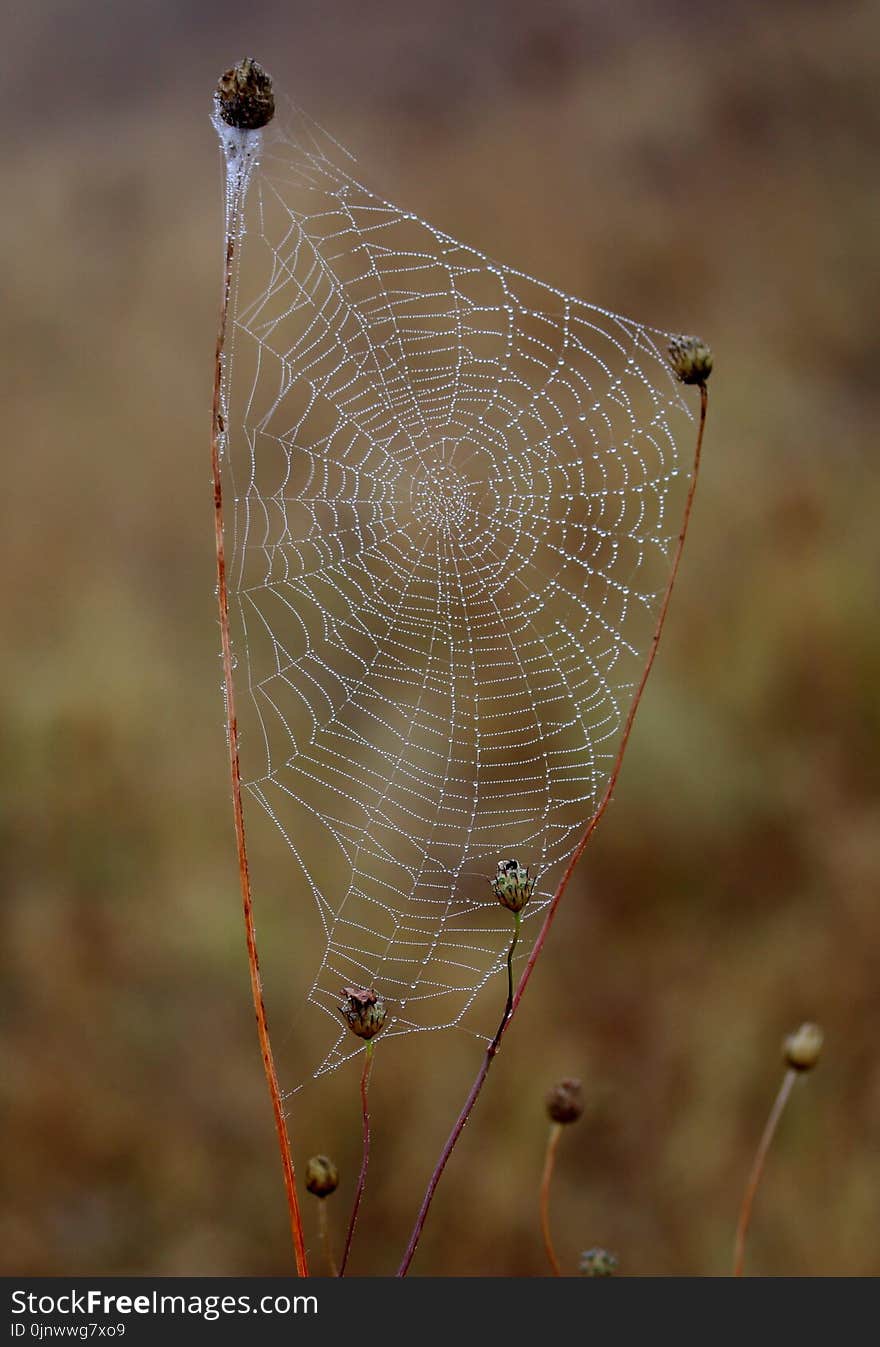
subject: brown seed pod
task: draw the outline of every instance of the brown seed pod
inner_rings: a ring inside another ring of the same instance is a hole
[[[553,1122],[564,1124],[573,1123],[581,1117],[584,1107],[583,1092],[581,1082],[573,1078],[565,1078],[553,1086],[547,1094],[545,1100],[546,1109],[549,1117]]]
[[[271,77],[253,58],[246,58],[220,76],[215,92],[216,106],[220,117],[228,126],[245,131],[261,129],[272,120],[275,110],[275,102]]]
[[[334,1192],[338,1185],[339,1177],[337,1167],[330,1158],[324,1155],[315,1155],[308,1160],[305,1173],[305,1181],[307,1190],[316,1197],[325,1198]]]

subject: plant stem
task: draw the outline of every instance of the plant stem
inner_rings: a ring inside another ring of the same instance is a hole
[[[237,198],[227,214],[223,287],[215,357],[212,413],[211,458],[213,483],[218,605],[220,625],[228,747],[236,840],[251,989],[261,1053],[273,1111],[282,1166],[298,1275],[308,1276],[306,1251],[287,1126],[270,1040],[257,951],[242,802],[238,731],[234,691],[223,524],[222,474],[220,460],[220,437],[223,430],[221,407],[223,380],[223,362],[236,241],[240,217],[241,200]]]
[[[417,1247],[433,1197],[447,1163],[475,1104],[502,1039],[518,1007],[551,928],[561,900],[574,870],[612,799],[635,718],[655,659],[680,565],[697,484],[708,405],[707,387],[704,383],[700,388],[700,413],[690,483],[686,499],[682,524],[674,552],[672,565],[643,671],[632,701],[606,788],[573,853],[548,907],[542,925],[499,1030],[487,1048],[484,1058],[464,1105],[442,1150],[430,1180],[397,1275],[406,1275]]]
[[[515,950],[520,937],[521,929],[521,911],[514,913],[514,931],[512,941],[508,951],[507,959],[508,989],[507,999],[503,1016],[496,1035],[496,1039],[500,1038],[503,1028],[512,1010],[514,994],[513,971],[512,963]]]
[[[368,1041],[366,1045],[364,1066],[362,1071],[360,1087],[363,1123],[363,1148],[362,1163],[355,1195],[338,1276],[344,1276],[349,1256],[362,1198],[365,1186],[370,1153],[370,1120],[368,1100],[368,1089],[373,1060],[373,1041]]]
[[[769,1115],[755,1155],[753,1164],[741,1205],[736,1235],[733,1276],[742,1277],[744,1272],[745,1244],[754,1200],[762,1175],[767,1155],[775,1133],[798,1073],[795,1069],[789,1068],[785,1074]]]
[[[549,1222],[549,1193],[558,1145],[563,1126],[557,1122],[552,1124],[550,1129],[541,1184],[539,1201],[541,1225],[546,1253],[554,1276],[560,1276],[561,1272],[552,1241]]]
[[[329,1233],[329,1229],[326,1205],[326,1199],[321,1198],[318,1203],[318,1213],[319,1235],[324,1252],[329,1272],[332,1277],[339,1277],[339,1272],[333,1254]]]

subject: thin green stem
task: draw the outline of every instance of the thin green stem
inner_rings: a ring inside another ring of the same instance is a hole
[[[744,1276],[745,1244],[753,1205],[771,1143],[798,1073],[795,1069],[789,1068],[786,1072],[773,1104],[758,1146],[741,1205],[736,1235],[733,1275],[738,1278]]]
[[[496,1042],[499,1040],[512,1009],[514,996],[513,963],[513,956],[521,934],[522,913],[519,911],[514,913],[514,931],[507,957],[508,991],[504,1013],[496,1035]]]
[[[361,1095],[363,1126],[363,1146],[362,1165],[360,1171],[338,1276],[343,1277],[345,1273],[366,1181],[370,1152],[370,1120],[368,1098],[368,1090],[373,1061],[374,1042],[370,1040],[366,1042],[364,1067],[362,1072],[360,1091]]]

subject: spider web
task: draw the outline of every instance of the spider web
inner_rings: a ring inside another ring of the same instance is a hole
[[[315,902],[323,939],[308,997],[324,1027],[315,1075],[337,1066],[361,1047],[341,1024],[337,1006],[343,985],[374,986],[390,1007],[384,1037],[456,1026],[491,1034],[503,1004],[511,919],[493,897],[489,883],[500,860],[515,856],[538,876],[535,894],[525,911],[520,951],[527,954],[564,865],[603,791],[656,619],[687,490],[694,419],[667,364],[668,335],[594,307],[488,258],[375,195],[351,176],[340,148],[299,113],[286,133],[270,128],[249,182],[233,299],[233,328],[222,396],[231,614],[244,698],[241,769],[245,790],[281,831],[293,865],[285,890]],[[492,983],[486,1022],[475,1030],[478,993]]]

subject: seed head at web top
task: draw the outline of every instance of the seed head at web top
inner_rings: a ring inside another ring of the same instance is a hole
[[[339,1010],[352,1032],[359,1037],[369,1041],[384,1028],[386,1017],[386,1005],[375,989],[344,987],[341,994],[343,998]]]
[[[272,120],[275,110],[275,103],[272,79],[262,66],[249,56],[222,74],[216,87],[215,96],[217,112],[222,121],[234,129],[245,131],[258,130],[265,126]]]

